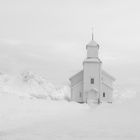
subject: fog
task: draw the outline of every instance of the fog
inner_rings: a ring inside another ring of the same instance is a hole
[[[66,83],[68,83],[68,78],[77,72],[82,69],[82,62],[86,56],[86,45],[91,39],[91,28],[94,27],[94,39],[100,44],[100,57],[103,63],[103,68],[106,70],[116,78],[116,83],[121,86],[134,88],[139,92],[140,62],[139,56],[140,46],[140,42],[139,38],[140,34],[140,20],[139,15],[140,11],[139,6],[140,2],[137,0],[117,0],[119,1],[111,0],[73,0],[69,1],[65,0],[50,0],[26,0],[22,1],[14,0],[6,0],[4,1],[0,1],[0,71],[5,73],[14,74],[29,70],[44,76],[50,81],[59,85]]]

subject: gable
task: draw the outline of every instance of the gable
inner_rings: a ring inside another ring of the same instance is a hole
[[[83,81],[83,70],[81,70],[81,71],[77,73],[69,79],[71,82],[71,86],[73,86],[80,82],[81,81]]]
[[[113,81],[111,82],[115,81],[115,78],[108,73],[106,71],[102,70],[102,76],[108,78],[106,79]]]
[[[109,74],[103,70],[102,71],[102,85],[106,87],[111,89],[112,91],[113,87],[113,83],[115,80],[116,79]]]

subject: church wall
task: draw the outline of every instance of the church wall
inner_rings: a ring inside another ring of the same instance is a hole
[[[84,80],[83,78],[84,84],[84,101],[86,101],[87,96],[86,96],[89,91],[93,89],[96,89],[98,93],[100,90],[100,73],[99,75],[100,71],[100,63],[96,62],[98,63],[91,62],[93,63],[87,62],[85,63],[84,64]],[[91,84],[91,78],[95,79],[94,80],[94,84]]]
[[[83,81],[81,81],[72,87],[71,88],[71,97],[72,101],[81,102],[83,102]]]
[[[113,85],[112,80],[111,80],[107,77],[106,76],[102,76],[102,82],[106,83],[108,86],[112,87]]]
[[[98,57],[98,48],[94,47],[88,47],[87,50],[87,57],[89,58]]]
[[[101,101],[112,102],[112,99],[113,89],[107,86],[106,84],[102,83],[102,92],[100,94]],[[103,94],[105,94],[105,97],[103,97]]]
[[[74,86],[78,83],[80,83],[78,82],[83,80],[83,71],[81,71],[78,73],[70,79],[71,81],[71,86]]]
[[[113,87],[113,81],[110,77],[103,73],[102,74],[102,81],[111,87]]]

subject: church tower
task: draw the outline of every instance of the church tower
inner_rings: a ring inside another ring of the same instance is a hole
[[[83,62],[83,68],[82,70],[78,72],[70,78],[71,86],[71,100],[80,103],[87,103],[87,102],[91,103],[91,102],[96,104],[98,103],[105,102],[112,103],[113,98],[113,83],[115,80],[116,79],[104,70],[102,68],[102,63],[98,55],[99,50],[99,46],[95,41],[93,37],[93,32],[92,34],[92,40],[86,45],[87,55],[86,59]]]
[[[83,65],[83,101],[86,102],[90,99],[91,101],[92,99],[95,103],[99,103],[100,102],[101,86],[101,66],[102,62],[100,60],[98,56],[99,46],[94,40],[93,37],[93,33],[92,35],[92,39],[86,46],[87,54],[87,58],[84,60]]]

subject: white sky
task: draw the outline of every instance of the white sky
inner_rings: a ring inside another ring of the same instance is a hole
[[[67,81],[69,77],[79,71],[82,67],[82,62],[86,55],[85,45],[91,40],[91,28],[94,27],[95,40],[100,44],[100,57],[103,62],[104,69],[113,75],[117,79],[116,83],[126,86],[139,88],[140,79],[140,61],[139,57],[140,45],[140,4],[139,0],[58,0],[1,0],[0,3],[0,71],[13,74],[20,71],[29,70],[44,76],[54,83],[61,84]]]

